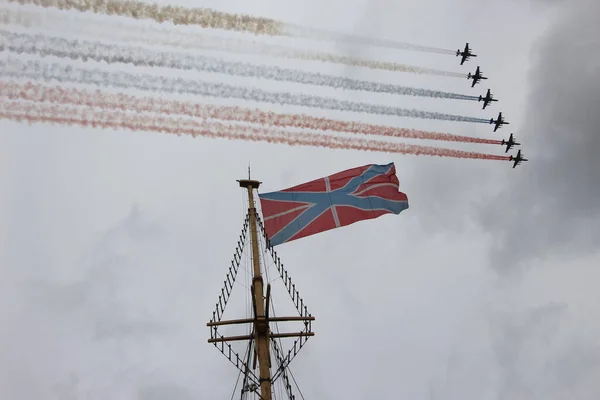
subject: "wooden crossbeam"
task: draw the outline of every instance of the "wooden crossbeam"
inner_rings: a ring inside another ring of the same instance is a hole
[[[255,337],[252,335],[242,335],[238,336],[234,336],[208,339],[208,343],[215,343],[220,342],[235,341],[250,340]],[[313,332],[293,332],[289,333],[271,333],[269,338],[299,337],[304,337],[313,336],[316,334]]]
[[[252,318],[248,318],[246,319],[241,319],[218,321],[208,322],[206,326],[214,326],[229,325],[238,324],[253,323],[255,320]],[[314,321],[316,317],[312,316],[305,317],[303,316],[291,316],[289,317],[272,317],[268,318],[268,321],[278,322],[301,321]]]

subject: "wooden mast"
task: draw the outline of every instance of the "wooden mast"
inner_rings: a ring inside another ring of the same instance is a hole
[[[253,191],[260,186],[260,182],[249,179],[239,181],[240,187],[247,187],[249,206],[249,223],[252,252],[253,276],[251,290],[252,290],[253,304],[255,314],[254,325],[254,331],[256,347],[256,352],[259,365],[259,376],[261,391],[261,398],[264,400],[272,400],[271,385],[269,343],[269,327],[268,314],[270,286],[267,289],[267,298],[265,299],[263,295],[263,281],[260,264],[256,215],[256,210],[254,202]]]
[[[222,300],[226,303],[230,292],[233,287],[230,282],[228,287],[229,275],[224,283],[226,289],[219,298],[216,311],[207,326],[211,328],[211,338],[207,341],[216,345],[221,344],[220,351],[239,367],[250,369],[250,360],[244,361],[234,352],[229,344],[223,348],[224,343],[236,341],[255,341],[254,363],[251,369],[255,369],[258,360],[259,374],[260,400],[272,400],[272,383],[281,375],[279,369],[273,378],[271,374],[270,339],[296,337],[300,339],[300,344],[297,349],[295,344],[285,357],[287,364],[303,345],[302,340],[315,335],[310,329],[310,322],[315,320],[314,316],[310,315],[303,304],[298,308],[299,294],[285,271],[286,287],[297,307],[300,312],[300,316],[275,317],[269,315],[271,284],[266,284],[266,296],[264,292],[264,283],[262,275],[260,257],[258,237],[258,220],[253,193],[260,186],[261,182],[251,179],[249,168],[248,173],[248,179],[238,180],[240,187],[247,190],[249,203],[248,210],[248,220],[252,252],[253,275],[251,289],[253,312],[253,318],[226,320],[220,320],[224,309]],[[217,334],[217,326],[253,323],[253,334],[245,335],[224,337]],[[297,321],[304,323],[307,328],[299,332],[271,333],[269,325],[270,321],[277,322]],[[280,272],[283,280],[283,268]],[[236,273],[238,268],[233,266]],[[276,352],[279,361],[282,361]],[[239,241],[237,246],[242,246]],[[238,255],[236,262],[240,260]]]

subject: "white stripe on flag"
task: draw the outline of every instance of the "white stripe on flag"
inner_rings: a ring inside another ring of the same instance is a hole
[[[331,210],[332,208],[332,213],[336,227],[340,227],[340,225],[339,218],[337,213],[336,206],[333,204],[332,203]],[[325,177],[326,190],[327,192],[331,192],[331,189],[329,177]]]

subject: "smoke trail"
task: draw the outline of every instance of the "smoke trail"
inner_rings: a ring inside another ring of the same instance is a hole
[[[8,0],[9,2],[23,4],[32,4],[47,8],[57,8],[63,10],[69,10],[73,9],[82,12],[90,11],[100,14],[123,16],[140,20],[152,19],[160,23],[170,22],[176,25],[198,25],[204,28],[208,28],[250,32],[255,34],[278,35],[283,35],[283,24],[271,19],[256,17],[240,14],[230,14],[206,8],[186,8],[179,6],[160,6],[155,3],[148,3],[132,0],[121,1],[115,0]]]
[[[246,109],[238,107],[227,107],[197,104],[149,97],[141,97],[120,93],[112,93],[64,88],[59,86],[51,87],[30,83],[25,84],[7,83],[0,81],[0,96],[13,100],[56,103],[68,105],[80,105],[96,108],[140,112],[160,113],[170,115],[178,114],[205,119],[214,119],[243,122],[281,127],[290,127],[314,130],[344,132],[359,134],[431,140],[485,144],[502,144],[499,140],[486,139],[442,133],[422,131],[414,129],[399,128],[355,122],[340,121],[306,115],[283,114],[258,110]]]
[[[150,75],[136,75],[120,71],[116,72],[110,72],[97,69],[86,69],[56,64],[42,64],[36,60],[29,60],[25,62],[11,57],[6,60],[0,60],[0,74],[8,77],[50,81],[68,82],[86,84],[93,84],[104,87],[109,85],[115,87],[158,92],[185,93],[203,96],[225,98],[233,98],[275,104],[299,106],[344,111],[418,118],[479,123],[489,123],[487,119],[469,117],[410,109],[406,109],[340,100],[332,98],[282,92],[270,92],[219,83],[205,82],[178,78],[158,77]]]
[[[337,89],[366,91],[373,92],[426,97],[478,101],[478,96],[466,95],[462,94],[357,80],[341,77],[281,68],[274,66],[255,65],[247,63],[226,61],[206,56],[195,56],[184,53],[162,52],[155,52],[135,47],[120,47],[115,45],[79,40],[71,40],[41,35],[30,35],[0,30],[0,51],[7,50],[18,53],[37,54],[43,56],[53,56],[73,59],[103,61],[109,64],[114,62],[132,64],[137,66],[160,67],[218,73],[246,77],[260,78],[304,84],[333,87]]]
[[[389,40],[363,37],[347,34],[312,28],[304,27],[296,25],[286,24],[283,28],[285,33],[291,36],[312,39],[336,42],[337,43],[345,43],[362,45],[367,46],[371,46],[384,47],[403,50],[409,50],[442,54],[455,54],[455,50],[434,47],[424,46],[402,42],[398,42]]]
[[[347,42],[357,44],[445,54],[454,54],[454,50],[423,46],[387,40],[368,38],[287,24],[270,19],[238,14],[229,14],[205,8],[195,8],[191,9],[178,6],[160,6],[132,0],[125,1],[111,0],[7,0],[14,3],[27,4],[33,4],[48,8],[53,7],[63,10],[75,9],[81,12],[90,11],[103,14],[124,16],[139,19],[152,19],[160,23],[168,21],[174,24],[191,25],[199,25],[205,28],[209,28],[251,32],[257,34],[263,34],[277,36],[289,36],[338,42]]]
[[[126,129],[134,131],[151,131],[179,135],[204,136],[218,138],[260,141],[283,144],[308,146],[350,150],[375,151],[379,152],[461,158],[496,160],[505,161],[510,157],[416,145],[313,134],[292,132],[272,129],[247,126],[230,125],[211,121],[204,122],[200,125],[197,121],[180,118],[171,118],[131,114],[119,111],[100,111],[53,105],[27,104],[0,100],[0,117],[21,122],[48,122],[66,125],[75,125],[119,129]]]
[[[358,67],[426,75],[466,78],[468,74],[389,62],[384,62],[337,55],[331,53],[299,50],[286,47],[262,43],[252,40],[247,40],[217,37],[206,34],[182,33],[167,29],[161,29],[150,27],[139,27],[108,21],[101,21],[89,20],[79,25],[78,33],[89,33],[93,31],[94,36],[107,38],[120,41],[158,45],[174,46],[189,49],[202,49],[215,50],[254,55],[267,55],[279,58],[326,62]],[[40,28],[52,31],[56,26],[69,25],[72,32],[72,17],[47,14],[41,15],[35,12],[19,10],[0,10],[0,22],[7,24],[18,24],[22,26]]]

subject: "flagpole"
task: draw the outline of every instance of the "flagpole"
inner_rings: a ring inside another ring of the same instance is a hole
[[[270,370],[269,338],[270,338],[268,314],[268,305],[270,290],[267,290],[266,304],[263,295],[263,290],[264,284],[261,272],[260,264],[258,240],[256,211],[253,194],[253,190],[260,186],[260,182],[255,180],[251,180],[250,175],[248,180],[239,180],[240,187],[247,189],[249,205],[249,225],[251,236],[253,275],[251,290],[253,300],[254,316],[254,332],[256,347],[256,355],[258,359],[259,366],[260,394],[262,400],[272,400],[271,376]]]

